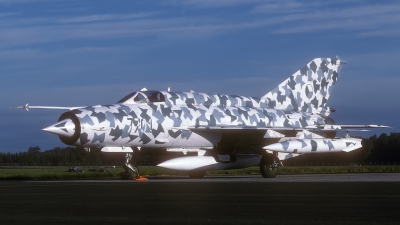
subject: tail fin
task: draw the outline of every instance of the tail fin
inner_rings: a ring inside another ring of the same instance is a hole
[[[329,98],[333,86],[337,81],[340,70],[346,63],[346,61],[330,58],[316,58],[306,65],[264,96],[261,98],[266,99],[269,108],[272,108],[290,111],[297,111],[317,113],[325,115],[329,115],[330,109],[326,107],[326,103]]]

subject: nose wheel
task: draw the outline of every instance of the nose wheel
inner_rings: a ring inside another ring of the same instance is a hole
[[[125,170],[125,174],[123,175],[123,179],[132,180],[149,180],[139,174],[139,168],[135,166],[134,166],[130,163],[132,158],[132,154],[130,153],[126,153],[125,160],[125,164],[124,162],[123,167]]]

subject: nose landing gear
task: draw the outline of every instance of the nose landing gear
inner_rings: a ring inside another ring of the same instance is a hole
[[[125,163],[123,165],[124,170],[125,168],[125,173],[122,178],[122,179],[129,180],[148,180],[148,179],[140,175],[138,167],[134,166],[130,163],[132,158],[132,154],[130,153],[126,153],[125,159]]]

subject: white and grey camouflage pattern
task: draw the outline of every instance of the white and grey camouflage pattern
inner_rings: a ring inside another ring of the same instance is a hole
[[[336,131],[344,129],[339,125],[334,125],[333,120],[328,117],[333,110],[326,105],[341,69],[346,62],[339,59],[327,58],[316,58],[261,98],[229,95],[188,92],[152,91],[145,90],[131,93],[116,104],[93,106],[74,109],[61,115],[59,122],[43,130],[59,135],[60,139],[66,144],[99,148],[104,147],[142,147],[216,149],[220,146],[240,140],[242,149],[253,144],[259,150],[268,149],[271,144],[268,140],[284,138],[298,139],[303,149],[309,149],[311,153],[319,150],[310,144],[322,143],[329,147],[335,140]],[[294,142],[280,143],[282,152],[296,153],[295,149],[284,149],[285,146],[295,146]],[[229,139],[229,135],[236,133],[235,138]],[[370,126],[358,126],[355,128],[372,127]],[[311,139],[319,139],[317,143]],[[325,147],[321,147],[320,151],[324,151]],[[328,151],[333,148],[326,148]]]
[[[64,114],[60,119],[65,121],[56,125],[65,132],[63,140],[68,139],[67,144],[90,146],[88,147],[117,146],[180,147],[214,147],[220,140],[221,130],[232,129],[265,129],[265,138],[270,137],[270,133],[274,131],[293,129],[303,130],[307,127],[325,125],[325,105],[331,91],[331,86],[335,84],[340,68],[344,63],[337,59],[315,59],[308,64],[262,98],[190,92],[175,92],[149,91],[135,92],[127,96],[116,104],[87,107],[73,110]],[[73,120],[77,128],[73,133],[62,125],[71,124]],[[322,110],[323,116],[314,112]],[[216,130],[207,133],[200,130]]]
[[[332,90],[332,86],[336,83],[340,72],[343,66],[346,62],[338,59],[328,58],[316,58],[291,76],[262,98],[266,99],[268,107],[271,108],[280,109],[286,111],[299,111],[313,113],[317,113],[321,115],[328,116],[331,111],[325,106],[330,96]]]

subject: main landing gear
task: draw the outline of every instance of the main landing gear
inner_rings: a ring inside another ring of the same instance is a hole
[[[278,166],[279,160],[275,155],[271,154],[264,154],[261,160],[260,161],[260,171],[263,177],[266,178],[275,178],[278,172]]]
[[[125,168],[125,173],[122,178],[124,179],[133,180],[149,180],[139,174],[139,169],[131,164],[130,163],[132,158],[132,154],[130,153],[126,153],[125,159],[125,163],[123,165],[124,170]]]

